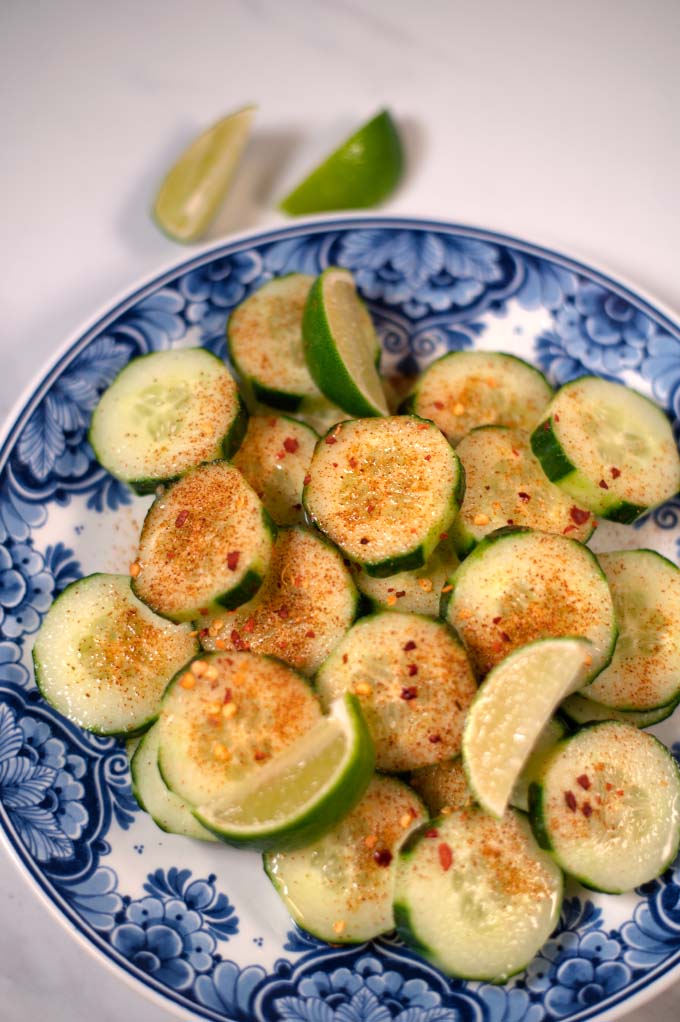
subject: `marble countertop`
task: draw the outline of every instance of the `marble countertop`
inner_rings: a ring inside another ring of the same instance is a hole
[[[38,369],[79,325],[139,278],[187,254],[153,227],[147,212],[161,173],[188,138],[220,115],[249,101],[259,103],[258,131],[232,195],[210,237],[283,222],[272,206],[304,168],[381,105],[388,105],[399,119],[408,147],[409,175],[384,212],[427,215],[495,228],[563,250],[630,280],[679,314],[680,300],[676,234],[680,225],[680,128],[677,114],[680,5],[663,0],[573,0],[567,5],[530,0],[469,2],[378,0],[373,3],[258,0],[152,0],[94,4],[85,0],[1,4],[0,181],[3,244],[0,412],[3,418]],[[48,1013],[52,1022],[165,1022],[175,1016],[109,971],[60,926],[0,847],[0,1015],[7,1022],[29,1022]],[[630,1014],[631,1022],[659,1022],[680,1015],[680,985]]]

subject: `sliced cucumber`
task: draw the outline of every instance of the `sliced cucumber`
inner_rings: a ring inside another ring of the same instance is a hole
[[[431,817],[435,817],[441,814],[447,815],[451,811],[472,806],[474,801],[463,765],[462,756],[458,755],[452,759],[422,767],[412,772],[408,777],[408,782],[424,800]]]
[[[240,781],[212,800],[196,809],[196,818],[227,844],[257,848],[261,850],[299,848],[316,841],[350,811],[362,797],[373,775],[375,760],[373,745],[357,699],[352,694],[346,694],[331,706],[329,714],[314,724],[310,730],[270,759],[260,770],[248,772]]]
[[[306,366],[302,342],[302,317],[308,294],[314,278],[304,274],[293,273],[267,282],[237,307],[230,315],[227,326],[227,339],[230,358],[243,384],[245,391],[251,399],[285,411],[297,411],[306,404],[318,401],[322,397]]]
[[[158,613],[175,621],[190,621],[205,613],[238,606],[251,598],[259,588],[269,566],[275,528],[258,497],[234,466],[226,462],[214,462],[192,470],[158,496],[147,513],[141,533],[133,583],[135,594]]]
[[[277,525],[291,525],[304,523],[302,492],[305,479],[318,437],[311,428],[287,416],[279,415],[251,416],[244,441],[232,461],[256,493]]]
[[[543,729],[561,700],[578,688],[592,661],[592,646],[583,638],[542,639],[514,650],[489,672],[473,701],[466,719],[463,735],[462,755],[471,790],[480,806],[499,819],[503,816],[515,785]]]
[[[583,545],[569,538],[523,529],[498,530],[485,538],[455,572],[450,581],[454,589],[442,596],[442,615],[461,636],[479,676],[484,675],[514,650],[538,639],[565,636],[584,636],[594,645],[589,677],[594,677],[611,659],[617,637],[617,623],[609,587],[594,555]]]
[[[138,493],[150,493],[161,483],[177,478],[195,465],[233,455],[241,442],[246,430],[247,414],[232,377],[221,360],[205,349],[197,348],[157,352],[134,359],[121,371],[103,395],[93,414],[89,435],[89,439],[98,460],[112,474],[125,482]]]
[[[582,694],[576,693],[564,700],[560,707],[560,712],[570,721],[579,726],[586,724],[609,720],[618,720],[635,726],[639,728],[648,728],[671,716],[678,704],[672,703],[654,710],[644,711],[621,711],[603,705]]]
[[[157,718],[163,693],[169,680],[197,651],[197,642],[187,627],[178,627],[157,616],[133,595],[128,576],[94,574],[70,584],[53,603],[44,619],[33,648],[36,682],[44,698],[65,717],[87,730],[103,735],[128,735],[145,730]]]
[[[158,762],[164,782],[182,799],[195,807],[228,793],[250,772],[260,770],[265,763],[302,737],[322,717],[319,702],[306,681],[292,669],[270,658],[245,652],[209,655],[191,665],[191,669],[178,675],[164,697],[159,719],[160,743]]]
[[[358,594],[351,575],[338,551],[319,535],[300,527],[280,529],[274,546],[270,570],[262,586],[254,598],[226,616],[199,620],[201,642],[207,650],[248,648],[254,652],[273,655],[309,676],[317,670],[351,625],[357,612]]]
[[[376,774],[359,804],[319,841],[299,850],[267,853],[264,858],[264,868],[291,915],[300,926],[320,939],[336,944],[364,942],[393,929],[392,890],[397,861],[397,849],[411,828],[427,818],[424,806],[415,793],[401,781]]]
[[[303,317],[303,339],[305,358],[311,375],[326,398],[350,414],[357,417],[388,415],[388,409],[384,392],[376,367],[376,352],[379,348],[375,330],[368,310],[358,295],[350,271],[330,266],[316,280],[310,290]]]
[[[567,494],[548,480],[540,464],[531,451],[528,435],[505,427],[488,426],[474,429],[455,448],[465,470],[466,490],[460,513],[450,530],[459,554],[464,556],[485,536],[499,528],[509,526],[528,527],[551,533],[567,535],[584,543],[593,532],[594,520],[590,512],[577,507]]]
[[[618,721],[606,721],[586,727],[557,744],[529,791],[532,826],[540,844],[550,851],[562,868],[588,887],[610,893],[624,893],[659,876],[674,861],[680,840],[680,771],[669,751],[650,734]]]
[[[359,698],[376,746],[376,762],[380,770],[401,772],[449,758],[459,753],[464,716],[476,690],[476,683],[462,644],[446,625],[423,616],[398,613],[379,613],[359,620],[336,647],[317,674],[316,685],[323,704],[327,706],[345,691],[354,692]]]
[[[452,542],[447,538],[438,545],[423,567],[409,571],[404,571],[385,578],[376,578],[367,574],[359,565],[354,565],[354,579],[360,591],[370,599],[375,609],[389,609],[397,611],[424,614],[434,617],[438,616],[441,590],[460,562],[454,551]]]
[[[415,388],[406,403],[406,409],[434,422],[445,434],[452,444],[456,444],[474,428],[486,425],[501,425],[528,431],[533,429],[554,394],[542,373],[517,357],[502,353],[479,351],[457,351],[448,353],[432,363],[418,379]]]
[[[157,724],[148,730],[137,747],[131,760],[132,791],[141,808],[149,814],[160,829],[167,832],[207,841],[216,841],[216,837],[199,824],[187,803],[168,789],[163,780],[158,765],[158,752],[160,744],[160,729]]]
[[[532,447],[547,476],[573,498],[595,513],[612,520],[627,523],[632,522],[647,510],[676,494],[680,488],[680,460],[669,420],[661,409],[651,401],[626,386],[595,377],[582,377],[563,386],[545,411],[532,436]]]
[[[584,694],[599,703],[616,709],[645,712],[676,704],[680,698],[680,570],[671,562],[653,550],[628,550],[598,555],[598,559],[609,583],[619,624],[619,637],[612,661]]]
[[[394,912],[398,933],[406,943],[450,976],[502,982],[525,967],[548,938],[559,920],[563,889],[562,872],[537,845],[525,817],[511,809],[499,822],[478,809],[465,808],[422,826],[407,839],[400,852],[395,881]]]
[[[350,559],[362,565],[370,576],[382,577],[419,568],[425,564],[456,516],[464,491],[464,475],[456,454],[436,427],[413,416],[395,416],[378,419],[357,419],[339,424],[317,444],[303,493],[303,502],[310,518]]]

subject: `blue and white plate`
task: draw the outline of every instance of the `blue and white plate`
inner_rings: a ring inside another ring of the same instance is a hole
[[[680,863],[634,894],[616,897],[592,894],[574,885],[568,890],[560,926],[525,973],[503,986],[449,980],[390,936],[360,947],[328,947],[295,929],[263,873],[258,856],[164,834],[135,806],[123,746],[79,731],[41,701],[33,681],[29,650],[43,616],[57,593],[78,576],[97,570],[127,571],[148,499],[135,498],[97,464],[85,437],[90,416],[101,392],[131,357],[148,351],[201,344],[224,356],[225,321],[231,309],[272,276],[297,271],[316,274],[331,263],[350,268],[374,316],[384,349],[383,368],[390,373],[413,373],[449,349],[484,348],[514,352],[537,363],[556,385],[587,371],[626,381],[680,417],[680,326],[638,294],[577,262],[513,238],[444,223],[376,218],[331,220],[277,230],[219,246],[140,286],[69,345],[17,412],[0,451],[0,828],[15,856],[61,917],[90,947],[187,1019],[306,1022],[528,1022],[614,1018],[680,976]],[[672,501],[634,528],[603,525],[596,533],[596,549],[652,545],[677,561],[680,557],[680,502]],[[680,720],[661,724],[658,733],[680,756]]]

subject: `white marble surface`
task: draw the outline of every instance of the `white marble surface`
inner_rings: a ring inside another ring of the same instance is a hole
[[[218,116],[250,100],[260,104],[257,133],[233,195],[213,235],[281,222],[272,202],[302,167],[383,103],[397,113],[407,138],[411,170],[385,211],[439,216],[507,231],[571,252],[629,279],[680,312],[677,248],[680,225],[680,127],[678,118],[680,5],[672,0],[572,0],[564,5],[537,0],[458,2],[263,0],[118,0],[113,5],[82,0],[5,0],[0,6],[0,195],[2,199],[2,286],[0,412],[4,418],[18,393],[71,332],[129,284],[186,253],[158,233],[146,213],[159,176],[185,140]],[[60,927],[0,848],[0,1019],[24,1022],[48,1015],[53,1022],[166,1022],[171,1014],[113,975]],[[659,1022],[680,1015],[680,985],[629,1015],[631,1022]]]

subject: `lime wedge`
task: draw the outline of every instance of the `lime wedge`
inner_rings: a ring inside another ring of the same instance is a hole
[[[196,138],[183,153],[167,174],[159,188],[153,207],[153,214],[160,228],[176,241],[193,242],[205,231],[214,217],[227,192],[248,138],[256,107],[248,106],[221,119]]]
[[[402,175],[404,162],[401,141],[393,119],[386,109],[364,124],[337,149],[333,152],[281,201],[279,209],[290,215],[304,215],[323,211],[369,207],[383,201],[397,185]]]
[[[306,362],[312,377],[324,396],[351,416],[360,417],[389,415],[388,406],[375,363],[377,340],[369,312],[357,293],[351,273],[344,269],[330,267],[317,278],[309,293],[303,317],[303,344]]]
[[[373,775],[375,755],[372,741],[357,699],[354,695],[347,694],[333,703],[329,713],[298,741],[229,790],[229,794],[198,808],[194,814],[201,823],[228,844],[254,847],[265,850],[299,847],[316,840],[346,815],[362,797]]]
[[[503,816],[514,786],[530,754],[553,712],[562,699],[582,686],[592,661],[593,647],[587,640],[579,638],[541,639],[514,651],[487,675],[471,705],[464,729],[462,748],[463,760],[469,783],[475,799],[484,810],[499,818]]]

